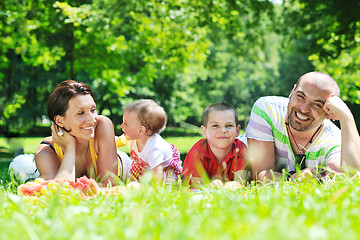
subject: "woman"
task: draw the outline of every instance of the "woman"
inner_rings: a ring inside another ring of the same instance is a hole
[[[35,154],[35,159],[36,165],[41,177],[47,180],[57,178],[61,178],[74,181],[78,177],[85,176],[95,178],[99,181],[105,183],[109,181],[115,184],[117,175],[124,180],[127,176],[130,163],[130,159],[125,155],[122,160],[117,154],[113,125],[110,119],[97,113],[92,91],[86,84],[72,80],[63,81],[49,96],[47,107],[48,116],[53,122],[51,127],[52,135],[43,139]]]

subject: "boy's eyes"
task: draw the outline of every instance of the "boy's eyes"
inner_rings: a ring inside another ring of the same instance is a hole
[[[225,127],[228,128],[233,128],[234,126],[234,124],[226,124]],[[217,124],[215,124],[211,125],[212,128],[216,128],[221,127]]]

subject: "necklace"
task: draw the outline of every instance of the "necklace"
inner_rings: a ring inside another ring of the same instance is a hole
[[[303,151],[306,150],[306,146],[310,143],[310,145],[313,141],[313,139],[317,133],[318,133],[322,126],[321,124],[318,128],[307,143],[302,148],[301,150],[299,146],[300,145],[301,147],[301,145],[297,143],[293,134],[291,131],[289,124],[289,116],[288,118],[288,122],[285,122],[285,126],[286,125],[293,140],[296,146],[299,151],[300,154],[303,154]]]

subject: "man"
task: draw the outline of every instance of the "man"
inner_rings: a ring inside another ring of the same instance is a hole
[[[279,97],[263,97],[256,101],[253,107],[246,132],[248,143],[249,160],[252,166],[252,173],[255,180],[263,181],[265,179],[279,179],[283,174],[284,169],[288,174],[288,178],[301,178],[307,173],[311,175],[326,167],[326,166],[336,171],[340,171],[341,161],[341,134],[340,129],[329,120],[332,116],[327,104],[326,110],[324,107],[330,97],[335,96],[339,97],[339,88],[336,82],[328,74],[317,72],[311,72],[302,76],[294,86],[289,98]]]

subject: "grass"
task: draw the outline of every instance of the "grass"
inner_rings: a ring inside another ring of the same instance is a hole
[[[0,239],[7,239],[126,239],[357,239],[360,235],[360,183],[358,179],[343,178],[342,179],[321,184],[312,181],[300,183],[281,182],[264,185],[254,185],[236,190],[208,190],[201,193],[193,193],[183,186],[177,188],[163,187],[145,183],[145,189],[140,191],[128,190],[121,194],[98,196],[88,200],[82,200],[73,195],[62,199],[57,195],[42,199],[28,199],[17,195],[5,185],[0,191]]]
[[[294,182],[274,182],[263,185],[250,184],[243,188],[235,190],[217,190],[206,188],[201,194],[190,191],[188,186],[165,187],[150,183],[144,183],[144,189],[140,191],[128,190],[118,195],[99,195],[86,201],[73,194],[62,197],[57,193],[46,198],[27,198],[17,195],[15,182],[10,181],[6,169],[0,169],[0,239],[164,239],[327,239],[359,239],[360,232],[360,179],[338,175],[335,179],[320,184],[313,180],[298,183]],[[184,138],[166,139],[186,152],[199,138]],[[38,140],[33,138],[34,146],[38,145]]]
[[[18,149],[23,148],[24,153],[34,153],[36,149],[39,145],[43,138],[44,137],[31,137],[27,138],[23,137],[15,138],[8,138],[0,137],[0,147],[7,149],[12,153]]]

